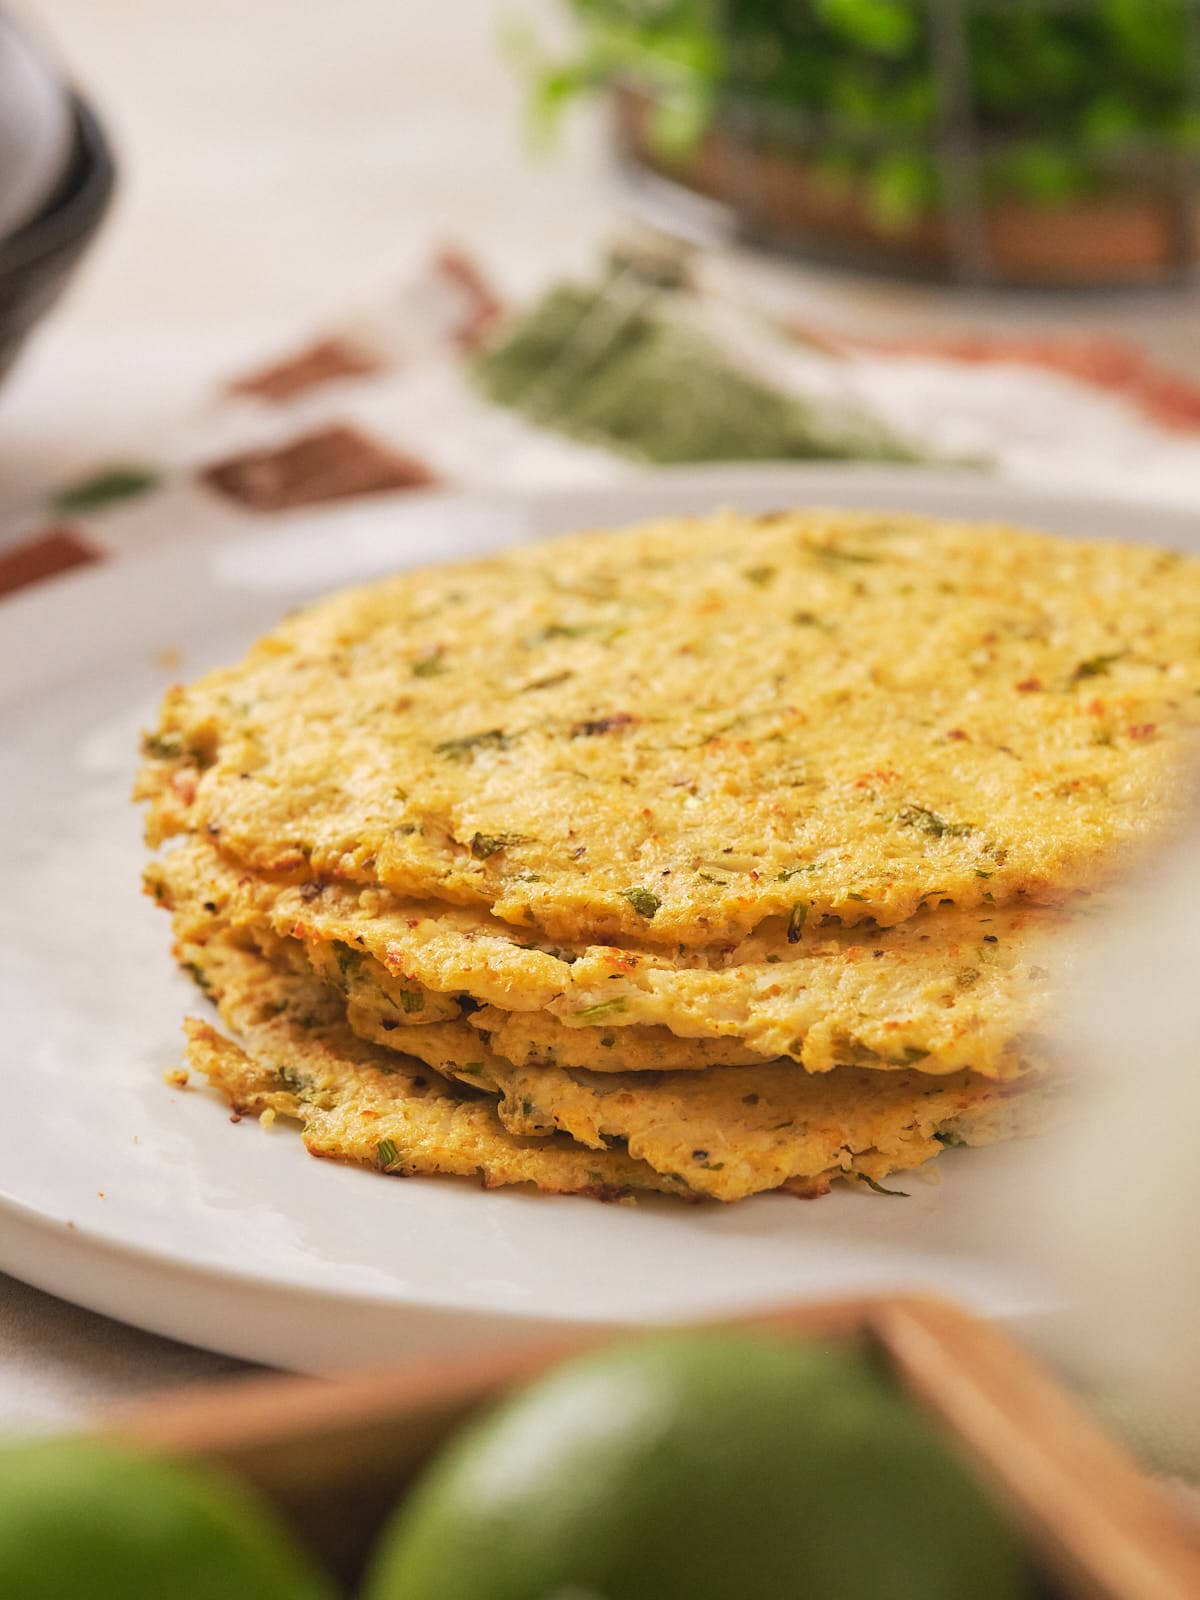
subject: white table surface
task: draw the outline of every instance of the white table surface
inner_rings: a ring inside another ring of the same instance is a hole
[[[23,0],[22,13],[52,36],[112,130],[121,166],[121,191],[109,225],[65,302],[0,395],[0,529],[19,521],[51,488],[108,457],[153,458],[155,442],[220,378],[283,346],[346,305],[377,295],[449,238],[481,251],[512,290],[535,285],[553,267],[587,266],[621,209],[622,190],[605,157],[597,117],[584,115],[553,160],[531,165],[522,150],[516,86],[494,43],[501,16],[552,12],[550,0],[443,0],[419,7],[390,0],[253,0],[153,0]],[[174,1382],[217,1377],[235,1364],[124,1328],[0,1277],[0,1425],[70,1424],[101,1405]],[[841,280],[811,269],[796,274],[793,287],[804,314],[913,330],[971,312],[1006,326],[1035,326],[1062,315],[1062,303],[1034,297],[966,301],[930,289]],[[1134,334],[1159,353],[1200,370],[1200,317],[1195,294],[1109,296],[1074,306],[1079,326]]]
[[[150,453],[165,420],[193,407],[206,386],[350,304],[373,297],[415,268],[446,238],[485,248],[515,286],[540,279],[549,260],[586,263],[613,216],[614,187],[586,116],[552,160],[529,163],[521,136],[519,86],[496,45],[502,17],[550,11],[546,0],[437,0],[437,4],[407,5],[390,0],[255,0],[252,5],[226,0],[14,0],[19,13],[52,40],[110,128],[121,169],[120,188],[108,225],[65,301],[0,396],[0,517],[109,453]]]

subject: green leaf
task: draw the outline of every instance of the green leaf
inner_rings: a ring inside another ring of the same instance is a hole
[[[937,203],[939,190],[936,168],[930,156],[914,151],[897,151],[879,159],[870,177],[868,189],[871,213],[878,225],[887,232],[901,234],[911,229]]]
[[[631,905],[637,914],[646,920],[652,920],[662,905],[661,898],[651,890],[641,886],[635,886],[622,891],[622,895]]]
[[[456,761],[470,761],[479,750],[502,750],[508,748],[513,742],[512,738],[499,729],[492,729],[440,742],[434,748],[435,753]]]
[[[143,754],[154,759],[167,761],[177,759],[184,754],[184,746],[181,738],[177,735],[150,734],[143,737],[142,744]]]
[[[743,569],[742,575],[750,582],[758,587],[766,587],[772,582],[778,570],[772,565],[762,564]]]
[[[864,1173],[858,1173],[854,1175],[873,1191],[884,1196],[906,1198],[910,1197],[907,1192],[888,1189]]]
[[[844,549],[831,545],[818,544],[805,547],[806,552],[831,565],[875,565],[880,563],[881,558],[877,555],[865,552]]]
[[[280,1088],[293,1095],[302,1102],[309,1099],[313,1087],[311,1078],[286,1064],[275,1069],[275,1078]]]
[[[1034,203],[1049,206],[1061,204],[1085,193],[1088,187],[1087,168],[1070,148],[1043,140],[1026,140],[995,159],[991,170],[1002,186],[1012,189]]]
[[[485,860],[516,845],[529,842],[529,837],[518,833],[485,834],[477,832],[472,838],[470,848],[472,856],[479,860]]]
[[[904,826],[910,827],[934,837],[965,837],[974,832],[974,825],[965,823],[955,823],[949,821],[933,810],[917,805],[906,805],[897,815],[897,820]]]
[[[967,1141],[956,1132],[949,1130],[938,1130],[933,1134],[936,1140],[948,1148],[959,1148],[966,1147]]]
[[[65,487],[54,494],[50,501],[54,510],[65,513],[80,513],[96,510],[143,494],[157,487],[161,481],[159,473],[149,468],[130,465],[118,465],[104,469],[92,476]]]
[[[576,1010],[573,1015],[580,1021],[588,1024],[592,1024],[600,1021],[607,1017],[626,1009],[627,1003],[625,998],[617,996],[610,999],[585,1007]]]
[[[183,964],[186,970],[203,993],[207,994],[211,993],[211,982],[202,967],[196,961],[188,961]]]
[[[822,21],[844,39],[870,52],[892,58],[903,56],[912,49],[917,37],[917,20],[912,7],[901,0],[815,0],[815,10]]]
[[[697,146],[712,118],[715,99],[706,86],[694,83],[679,85],[660,95],[654,106],[649,126],[650,143],[659,153],[667,157],[688,155]]]
[[[419,678],[427,678],[440,675],[447,670],[444,661],[444,647],[439,645],[431,648],[413,662],[412,669],[412,676]]]
[[[1080,662],[1073,671],[1069,681],[1075,683],[1101,676],[1107,676],[1112,665],[1123,658],[1126,652],[1119,651],[1093,656]]]

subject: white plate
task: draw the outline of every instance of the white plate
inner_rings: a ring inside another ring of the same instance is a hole
[[[57,582],[0,607],[0,796],[0,1003],[4,1022],[0,1135],[0,1268],[69,1299],[162,1333],[263,1362],[315,1369],[580,1324],[677,1318],[793,1298],[908,1285],[944,1291],[991,1314],[1019,1315],[1042,1295],[1020,1263],[1019,1240],[1006,1259],[980,1246],[974,1222],[1018,1171],[1012,1149],[947,1154],[940,1186],[910,1177],[906,1202],[845,1191],[812,1204],[771,1195],[728,1209],[647,1201],[633,1207],[478,1188],[452,1180],[393,1181],[308,1158],[293,1130],[231,1122],[215,1095],[167,1089],[162,1074],[180,1061],[180,1019],[197,998],[169,961],[167,919],[140,895],[140,821],[128,798],[138,736],[168,678],[232,658],[292,605],[331,587],[411,563],[482,551],[574,527],[615,524],[643,515],[732,504],[752,510],[799,503],[876,505],[1025,522],[1072,534],[1132,537],[1200,549],[1194,522],[1179,515],[1038,496],[976,478],[835,468],[658,474],[609,489],[543,495],[383,500],[278,520],[219,546],[185,547]]]

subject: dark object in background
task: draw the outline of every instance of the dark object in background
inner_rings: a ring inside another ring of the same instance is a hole
[[[7,372],[32,327],[54,304],[97,229],[109,203],[114,186],[115,169],[110,149],[95,114],[79,95],[66,86],[60,88],[67,131],[65,160],[30,214],[0,237],[0,379]],[[16,36],[25,59],[37,59],[37,53],[0,12],[0,45]],[[0,142],[0,180],[5,179],[4,162],[17,158],[6,142]],[[47,79],[56,82],[52,67],[45,65]],[[0,77],[0,94],[5,93],[5,82]]]

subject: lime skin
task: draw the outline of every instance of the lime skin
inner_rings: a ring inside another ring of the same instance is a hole
[[[0,1595],[18,1600],[333,1600],[334,1590],[247,1491],[194,1468],[139,1455],[128,1448],[97,1439],[65,1439],[0,1446]]]
[[[364,1591],[365,1600],[786,1600],[1028,1600],[1034,1591],[1016,1539],[934,1428],[891,1384],[866,1349],[737,1332],[700,1331],[662,1335],[617,1346],[563,1366],[459,1435],[426,1473],[384,1534]]]

